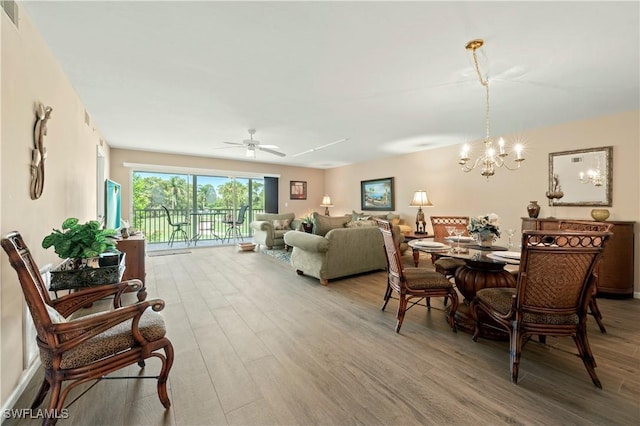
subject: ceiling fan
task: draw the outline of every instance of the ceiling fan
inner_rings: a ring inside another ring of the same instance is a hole
[[[246,139],[241,142],[225,142],[223,143],[239,147],[246,147],[246,151],[245,155],[249,158],[256,158],[256,150],[264,151],[277,156],[284,157],[286,156],[286,154],[275,150],[280,148],[276,145],[261,144],[259,141],[253,139],[253,135],[256,133],[256,129],[249,129],[250,139]]]

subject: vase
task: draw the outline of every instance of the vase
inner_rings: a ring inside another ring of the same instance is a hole
[[[493,240],[493,236],[488,236],[490,237],[485,237],[480,239],[480,246],[483,247],[488,248],[492,247]]]
[[[530,218],[537,218],[539,214],[540,210],[540,206],[537,201],[530,201],[530,202],[527,206],[527,211]]]
[[[608,209],[593,209],[592,208],[591,213],[592,218],[596,221],[602,222],[606,220],[609,217],[610,213]]]

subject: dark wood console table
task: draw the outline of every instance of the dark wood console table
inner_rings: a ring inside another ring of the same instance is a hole
[[[142,282],[143,286],[138,292],[137,296],[139,301],[145,300],[147,295],[145,281],[146,272],[145,271],[145,261],[146,245],[145,236],[141,233],[129,237],[129,238],[117,240],[116,246],[119,251],[126,253],[125,260],[125,270],[122,280],[138,279]]]
[[[634,259],[635,255],[634,240],[634,231],[635,221],[605,221],[614,225],[612,229],[613,237],[608,241],[602,256],[598,272],[598,296],[632,297],[634,289]],[[575,219],[541,218],[522,218],[522,230],[558,230],[558,222],[562,220],[577,220]]]

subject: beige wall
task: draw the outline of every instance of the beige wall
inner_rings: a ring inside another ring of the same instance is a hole
[[[20,27],[16,28],[4,13],[0,13],[2,37],[1,85],[2,89],[1,105],[0,158],[1,187],[0,192],[0,231],[2,235],[14,230],[20,230],[40,267],[49,263],[56,264],[60,261],[52,250],[41,249],[41,241],[54,227],[58,228],[66,217],[73,216],[83,220],[96,219],[96,151],[101,137],[93,127],[85,125],[83,105],[62,70],[25,14],[20,12]],[[22,314],[24,302],[16,275],[3,252],[1,258],[0,273],[0,397],[3,406],[20,379],[23,369]],[[45,166],[45,181],[43,195],[37,200],[31,200],[29,192],[30,176],[30,160],[35,120],[35,104],[41,102],[53,108],[46,138],[47,156]],[[107,158],[110,151],[105,147]]]
[[[225,176],[224,172],[232,172],[236,174],[247,173],[279,177],[279,212],[295,212],[297,218],[311,211],[318,210],[324,193],[324,170],[285,166],[249,161],[239,161],[181,155],[176,155],[117,149],[113,148],[111,152],[111,161],[110,174],[111,178],[122,185],[122,217],[128,220],[131,218],[131,173],[133,169],[124,165],[125,163],[151,165],[156,166],[154,171],[168,171],[165,167],[200,170],[196,173],[206,174],[208,170],[213,174]],[[307,200],[289,200],[289,184],[290,180],[307,181]]]
[[[549,152],[610,145],[614,145],[614,193],[611,219],[640,221],[640,196],[638,164],[640,164],[638,110],[628,113],[526,132],[527,158],[521,171],[510,173],[502,170],[487,182],[476,173],[464,174],[457,169],[456,163],[459,147],[450,147],[324,171],[256,163],[150,153],[104,148],[111,177],[123,184],[123,218],[128,216],[130,192],[129,169],[123,167],[123,162],[190,167],[204,169],[256,172],[280,176],[280,211],[293,211],[298,216],[313,210],[323,211],[319,206],[322,195],[329,192],[334,202],[333,215],[360,209],[360,180],[392,176],[396,179],[396,209],[411,223],[416,211],[407,205],[414,190],[425,188],[435,204],[426,214],[455,214],[476,215],[494,211],[502,217],[503,229],[518,228],[528,200],[538,199],[543,207],[541,217],[550,214],[543,197],[547,187],[547,156]],[[4,13],[0,13],[2,37],[0,127],[0,234],[20,229],[40,266],[59,262],[54,252],[40,248],[41,239],[70,215],[85,220],[96,218],[96,149],[100,144],[100,132],[84,124],[84,108],[73,88],[24,12],[20,10],[20,28],[16,29]],[[0,401],[4,408],[10,395],[21,382],[24,372],[22,330],[23,298],[14,272],[3,253],[0,262]],[[39,200],[29,198],[29,166],[37,101],[53,107],[46,143],[48,151],[44,192]],[[307,180],[309,198],[305,201],[288,201],[289,180]],[[561,217],[589,218],[589,208],[563,207],[556,214]],[[636,225],[636,292],[640,291],[638,280],[640,247]]]
[[[503,230],[520,228],[520,217],[527,216],[526,207],[530,200],[537,200],[542,207],[539,217],[555,216],[562,218],[591,219],[590,214],[591,207],[557,207],[557,212],[553,215],[545,197],[548,186],[548,153],[553,152],[613,145],[613,205],[609,209],[611,213],[610,220],[633,221],[640,222],[640,150],[640,112],[636,110],[611,116],[563,124],[558,126],[527,131],[517,135],[506,135],[507,140],[516,136],[526,143],[526,160],[519,171],[512,172],[500,169],[488,180],[480,175],[478,169],[464,174],[456,163],[461,146],[453,146],[400,156],[390,159],[358,164],[327,170],[325,186],[335,205],[333,211],[337,214],[360,210],[360,180],[394,177],[396,210],[410,223],[415,222],[416,209],[408,206],[414,191],[421,189],[426,190],[434,206],[426,209],[425,215],[457,214],[473,216],[494,212],[500,216]],[[640,226],[637,222],[635,248],[635,287],[636,297],[640,297],[639,275],[640,271]],[[475,156],[479,153],[481,142],[476,142],[473,147]],[[506,244],[506,232],[500,242]]]

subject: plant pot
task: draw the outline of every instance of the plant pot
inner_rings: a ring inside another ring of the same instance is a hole
[[[302,223],[302,225],[304,232],[308,233],[312,233],[313,229],[313,224]]]
[[[488,237],[490,238],[481,239],[480,242],[480,246],[483,247],[487,248],[491,248],[493,243],[493,237]]]
[[[106,284],[112,284],[120,282],[125,268],[125,253],[119,253],[120,263],[113,266],[97,267],[99,268],[86,267],[78,269],[71,268],[75,262],[71,259],[67,259],[51,271],[50,291],[76,289],[89,287]]]

